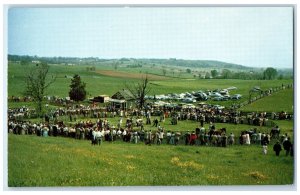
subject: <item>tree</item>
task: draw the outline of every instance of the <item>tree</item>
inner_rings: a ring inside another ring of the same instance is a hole
[[[26,85],[25,94],[31,96],[34,100],[36,104],[36,112],[40,117],[42,113],[42,104],[43,98],[45,94],[45,90],[56,80],[56,76],[52,75],[50,79],[48,78],[47,78],[49,71],[50,66],[45,63],[40,63],[42,64],[37,64],[33,67],[29,69],[29,71],[26,76],[26,81],[25,79]]]
[[[86,93],[85,86],[86,88],[86,83],[82,82],[80,76],[76,74],[71,81],[70,89],[69,94],[70,99],[78,102],[79,101],[83,101],[86,97],[87,91]]]
[[[29,64],[30,62],[30,61],[26,59],[22,59],[24,60],[21,60],[20,64],[24,66]]]
[[[140,109],[144,108],[145,101],[146,101],[145,97],[150,91],[150,89],[148,85],[149,83],[148,77],[146,74],[146,77],[141,78],[140,82],[133,84],[129,86],[130,85],[125,84],[126,89],[130,91],[134,98],[136,99],[138,108]]]
[[[118,62],[114,62],[113,66],[115,70],[117,70],[119,65],[119,63]]]
[[[209,72],[208,71],[205,75],[205,79],[210,79],[210,75],[211,76]]]
[[[226,69],[223,69],[222,72],[222,78],[227,79],[229,79],[230,78],[232,74],[230,70]]]
[[[211,70],[211,74],[212,78],[216,78],[216,77],[218,74],[217,70]]]
[[[278,74],[276,69],[272,68],[273,67],[269,67],[264,71],[263,76],[264,74],[264,79],[266,80],[270,80],[274,79],[277,75]]]
[[[191,73],[191,69],[188,68],[187,70],[186,68],[186,72],[190,74]]]
[[[167,72],[168,71],[164,68],[162,69],[163,73],[163,76],[165,76]]]

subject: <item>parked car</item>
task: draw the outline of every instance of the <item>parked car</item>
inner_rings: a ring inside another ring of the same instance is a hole
[[[195,105],[191,104],[186,104],[181,107],[183,108],[195,108]]]
[[[210,96],[211,98],[216,97],[223,97],[220,93],[216,92],[213,92],[213,94],[212,92]]]
[[[216,109],[221,110],[225,108],[224,106],[218,105],[214,105],[213,108]]]
[[[222,101],[223,100],[223,96],[218,96],[216,97],[215,97],[211,100],[216,101]]]
[[[225,101],[230,100],[230,95],[228,93],[227,95],[223,95],[223,99],[221,100]]]
[[[238,87],[230,86],[232,87],[228,87],[227,90],[236,90],[237,88]]]
[[[236,100],[243,98],[242,97],[242,95],[240,94],[235,94],[231,96],[231,99]]]
[[[199,101],[205,100],[209,99],[208,98],[206,94],[201,92],[198,92],[193,95],[197,98],[195,99]]]
[[[181,101],[187,103],[194,103],[197,101],[195,99],[189,98],[185,98]]]
[[[225,95],[229,95],[229,93],[227,89],[222,89],[224,90],[219,91],[220,94],[224,96]]]

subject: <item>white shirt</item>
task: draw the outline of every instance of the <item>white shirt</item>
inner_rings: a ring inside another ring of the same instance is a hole
[[[125,136],[127,134],[126,130],[124,130],[122,135]]]
[[[121,135],[122,134],[121,130],[118,130],[117,133],[117,135]]]
[[[164,133],[162,132],[159,133],[159,138],[162,139],[163,139],[163,137]]]
[[[95,132],[95,137],[97,138],[101,138],[103,136],[102,132],[98,131]]]

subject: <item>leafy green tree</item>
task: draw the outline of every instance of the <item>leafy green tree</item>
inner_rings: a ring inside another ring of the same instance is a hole
[[[78,102],[79,101],[83,101],[86,97],[87,91],[86,93],[85,86],[86,88],[86,83],[82,82],[80,76],[76,74],[71,81],[70,89],[69,94],[70,99]]]
[[[205,79],[210,79],[211,76],[209,72],[208,71],[205,75]]]
[[[119,65],[118,61],[117,63],[116,61],[113,65],[114,69],[117,70]]]
[[[277,70],[271,67],[269,67],[264,71],[263,76],[264,74],[264,79],[267,80],[271,80],[276,78],[274,77],[276,77],[278,73]]]
[[[232,72],[231,71],[227,69],[223,69],[222,72],[222,78],[227,79],[231,78],[232,74]]]
[[[191,73],[191,69],[188,68],[187,70],[186,68],[186,72],[190,74]]]
[[[211,70],[211,75],[213,78],[217,78],[216,77],[218,74],[217,70]]]
[[[165,68],[163,70],[162,68],[163,76],[165,76],[167,72],[167,70]]]
[[[22,59],[20,63],[20,64],[24,66],[29,64],[30,62],[30,61],[26,59]]]
[[[25,95],[29,95],[29,96],[33,97],[34,100],[36,104],[36,112],[40,117],[42,114],[42,106],[43,98],[45,94],[45,90],[56,80],[56,76],[55,75],[51,75],[50,79],[48,75],[50,66],[46,63],[40,63],[42,64],[37,64],[33,67],[28,69],[30,70],[29,71],[25,77],[26,86],[25,89]]]

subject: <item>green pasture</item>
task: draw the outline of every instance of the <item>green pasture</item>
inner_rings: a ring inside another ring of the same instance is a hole
[[[236,145],[224,148],[207,146],[184,146],[182,139],[180,145],[172,146],[164,144],[147,146],[142,143],[135,144],[118,141],[111,143],[105,142],[100,146],[92,146],[88,140],[78,140],[60,137],[39,137],[31,135],[20,135],[8,134],[8,187],[33,187],[92,186],[165,186],[248,185],[289,185],[294,183],[294,160],[291,156],[286,157],[283,152],[277,158],[271,148],[276,140],[272,140],[267,156],[262,154],[262,149],[260,145],[242,146],[238,144],[238,136],[241,131],[256,127],[261,132],[269,133],[272,127],[260,127],[248,125],[239,125],[223,123],[216,123],[216,129],[225,127],[228,133],[233,132],[236,136]],[[174,93],[178,93],[190,91],[221,89],[233,86],[238,87],[231,94],[239,93],[243,95],[242,99],[238,101],[217,102],[207,101],[211,103],[225,105],[247,101],[250,89],[255,86],[260,86],[263,91],[270,88],[293,83],[293,80],[284,80],[262,81],[252,80],[188,79],[183,77],[177,78],[170,77],[166,80],[150,81],[151,95]],[[102,94],[112,95],[124,87],[124,83],[134,83],[139,79],[124,79],[100,75],[86,70],[86,66],[75,66],[51,65],[50,72],[56,73],[58,77],[48,90],[46,95],[64,97],[68,96],[69,86],[73,75],[78,73],[86,84],[86,88],[90,97]],[[278,112],[283,110],[289,112],[294,101],[292,89],[286,89],[259,100],[241,109],[243,111],[273,111]],[[22,96],[25,87],[24,76],[29,67],[16,64],[8,64],[8,96]],[[172,125],[169,118],[159,124],[167,131],[193,131],[199,126],[199,122],[191,121],[179,121],[177,125]],[[294,121],[278,120],[274,121],[280,128],[282,133],[287,133],[294,140]],[[34,107],[34,103],[18,103],[8,102],[8,107],[17,107],[25,105],[29,107]],[[121,67],[117,70],[139,73],[140,69]],[[74,121],[70,122],[68,117],[64,116],[57,120],[62,120],[68,125],[75,125]],[[110,124],[117,125],[118,117],[112,118],[108,117]],[[150,125],[144,125],[145,130],[157,131],[157,128]],[[148,73],[159,74],[159,68],[155,69],[145,69]],[[97,70],[104,69],[111,70],[114,66],[96,66]],[[76,122],[90,120],[95,121],[96,119],[79,117]],[[32,122],[38,122],[44,119],[33,119]],[[50,104],[48,109],[55,108]],[[208,129],[208,123],[204,127]]]
[[[118,141],[111,143],[105,142],[100,146],[92,146],[89,141],[58,137],[41,137],[26,135],[22,136],[20,135],[8,134],[8,187],[52,187],[75,186],[188,186],[225,185],[290,185],[294,183],[294,159],[282,152],[279,157],[275,156],[271,144],[267,155],[262,155],[262,149],[260,145],[254,145],[246,146],[236,145],[224,148],[207,146],[189,146],[181,145],[175,146],[165,145],[153,145],[149,146],[142,143],[135,144]]]
[[[87,83],[86,89],[90,97],[102,94],[112,95],[113,94],[124,87],[125,81],[122,79],[105,76],[100,75],[94,72],[88,71],[86,69],[87,66],[73,66],[55,65],[51,65],[50,70],[50,74],[56,74],[57,78],[55,82],[46,90],[46,95],[63,97],[67,97],[70,87],[72,77],[76,74],[80,75],[83,82]],[[24,91],[25,87],[25,75],[26,71],[29,67],[16,64],[8,64],[8,97],[15,96],[23,96]],[[137,80],[131,79],[127,79],[126,82],[132,82]]]
[[[249,100],[249,90],[256,86],[260,86],[262,90],[266,90],[270,88],[279,87],[283,84],[285,85],[294,83],[292,80],[274,80],[270,81],[266,80],[247,80],[225,79],[227,80],[219,79],[198,79],[174,78],[168,77],[168,80],[162,80],[150,81],[149,86],[151,88],[150,95],[155,95],[171,93],[179,93],[191,91],[222,89],[234,86],[238,89],[230,91],[230,94],[234,94],[238,93],[243,95],[242,100],[216,101],[209,100],[208,103],[217,104],[228,106],[239,103],[244,102]],[[45,95],[64,97],[68,96],[69,87],[71,80],[74,74],[79,74],[84,82],[86,83],[86,89],[88,93],[88,98],[103,94],[112,95],[121,89],[125,88],[125,82],[129,85],[133,84],[139,81],[139,79],[121,78],[107,76],[101,75],[95,72],[87,71],[87,66],[75,66],[55,65],[51,65],[50,72],[57,74],[57,79],[47,90]],[[23,96],[24,90],[25,89],[24,76],[29,67],[35,65],[30,65],[24,66],[17,64],[10,63],[8,66],[8,96]],[[289,98],[283,98],[284,100],[281,102],[289,106],[293,104],[293,99],[291,98],[293,91],[289,90],[284,90],[286,91],[281,93],[288,93]],[[140,73],[136,68],[126,68],[122,67],[119,71]],[[113,66],[96,66],[96,70],[104,69],[108,70],[112,70]],[[257,106],[264,110],[264,103]],[[249,106],[249,109],[244,110],[251,110],[252,106]],[[256,107],[253,111],[257,111]],[[276,99],[275,94],[273,99]],[[283,101],[286,99],[288,102]]]
[[[127,72],[136,73],[145,73],[163,76],[177,78],[182,78],[189,79],[194,78],[194,73],[195,75],[199,74],[200,69],[196,68],[188,68],[191,69],[193,74],[187,72],[188,67],[172,66],[173,65],[164,64],[166,65],[151,63],[152,64],[144,63],[137,63],[142,65],[142,67],[129,67],[137,64],[133,62],[125,62],[122,64],[118,64],[117,68],[116,69],[114,65],[116,62],[111,61],[113,62],[103,62],[96,65],[96,69],[103,70],[114,70]],[[204,70],[209,72],[212,69],[201,68],[202,72]]]
[[[264,111],[269,112],[280,111],[284,111],[289,113],[293,113],[294,107],[294,90],[290,88],[278,92],[269,96],[265,97],[250,104],[240,109],[242,111],[255,111],[260,112]]]

